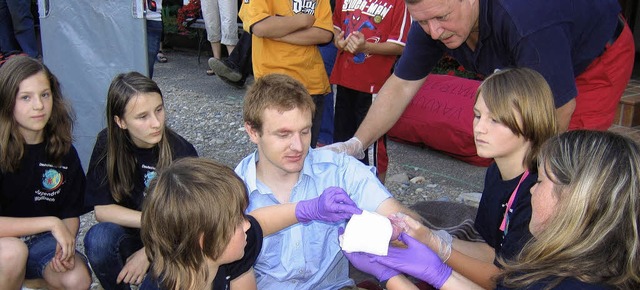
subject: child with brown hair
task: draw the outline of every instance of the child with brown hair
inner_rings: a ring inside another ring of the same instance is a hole
[[[140,289],[246,289],[257,289],[253,266],[261,249],[263,235],[268,235],[295,223],[315,220],[331,223],[344,220],[362,212],[342,189],[333,187],[324,190],[323,194],[314,199],[262,208],[248,215],[244,214],[248,205],[248,199],[244,183],[230,168],[210,160],[202,158],[185,158],[175,162],[162,171],[152,182],[143,206],[141,235],[148,257],[152,260],[151,279],[146,278]]]

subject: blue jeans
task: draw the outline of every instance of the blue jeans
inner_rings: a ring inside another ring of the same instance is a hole
[[[316,108],[316,110],[323,110],[322,122],[321,124],[318,142],[326,145],[333,143],[334,125],[334,92],[332,91],[325,96],[324,104],[324,108]],[[323,59],[323,60],[327,74],[329,77],[333,68],[337,53],[337,49],[332,41],[327,44],[318,46]]]
[[[139,287],[139,290],[158,290],[161,288],[160,287],[157,281],[150,276],[153,276],[149,274],[147,275],[146,275],[143,281]]]
[[[130,289],[129,285],[124,283],[116,284],[117,277],[123,268],[127,258],[143,247],[138,229],[128,228],[113,223],[105,222],[101,222],[90,228],[84,239],[85,252],[93,271],[103,288],[107,290],[118,289]]]
[[[34,279],[43,278],[43,274],[46,267],[53,258],[54,258],[57,244],[56,240],[50,232],[43,232],[45,233],[38,234],[25,241],[25,243],[28,249],[28,254],[25,277],[27,279]],[[80,252],[76,251],[75,255],[79,255],[81,259],[86,260]]]
[[[25,278],[28,279],[32,279],[43,278],[44,269],[55,255],[56,247],[57,242],[50,232],[46,232],[34,236],[25,242],[28,248],[28,254]]]
[[[148,56],[148,60],[149,78],[152,78],[153,76],[154,65],[156,60],[157,54],[159,52],[160,44],[163,32],[163,26],[162,21],[146,20],[147,28],[147,34]]]
[[[33,58],[39,55],[34,25],[34,20],[31,11],[31,0],[0,0],[0,51],[8,52],[14,50],[21,50]]]

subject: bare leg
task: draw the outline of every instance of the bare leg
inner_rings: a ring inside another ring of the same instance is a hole
[[[0,282],[0,290],[10,290],[21,289],[22,284],[25,276],[27,256],[28,256],[28,248],[20,239],[10,237],[0,238]]]
[[[230,54],[231,56],[232,51],[235,49],[235,45],[226,45],[227,51],[229,56]]]
[[[211,42],[211,46],[213,55],[214,58],[219,59],[221,58],[221,43],[219,42]]]
[[[49,289],[70,289],[87,290],[91,285],[91,277],[84,261],[76,254],[74,257],[74,267],[70,270],[60,273],[54,271],[50,262],[46,267],[43,275]]]

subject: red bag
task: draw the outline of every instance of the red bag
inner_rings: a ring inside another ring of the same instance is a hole
[[[457,159],[479,166],[488,166],[493,160],[477,156],[472,129],[473,119],[473,106],[475,102],[475,93],[481,82],[455,76],[430,74],[421,88],[396,123],[387,134],[393,140],[408,143],[425,145],[430,148],[440,151]]]
[[[12,57],[21,55],[23,56],[27,56],[27,54],[21,51],[13,50],[15,51],[5,52],[7,53],[0,52],[0,67],[7,61]]]

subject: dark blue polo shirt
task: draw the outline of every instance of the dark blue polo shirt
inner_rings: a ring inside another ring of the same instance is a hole
[[[416,21],[412,23],[407,42],[394,74],[402,79],[417,80],[425,77],[445,52],[454,58],[468,70],[488,76],[496,69],[511,67],[528,67],[541,73],[549,83],[554,95],[556,107],[560,107],[577,96],[575,77],[582,73],[592,61],[602,53],[606,44],[612,37],[618,22],[617,16],[621,9],[617,0],[480,0],[479,30],[480,36],[474,52],[465,44],[452,50],[428,36]]]

